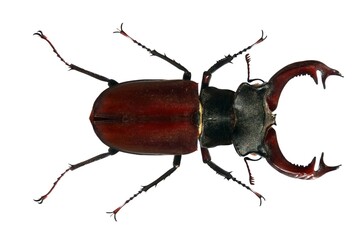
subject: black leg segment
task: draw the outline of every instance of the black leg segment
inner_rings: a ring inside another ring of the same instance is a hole
[[[121,208],[122,208],[131,201],[143,192],[145,192],[147,191],[154,186],[155,186],[168,177],[180,166],[181,158],[182,155],[175,155],[174,158],[173,163],[173,167],[166,172],[157,179],[149,184],[145,186],[144,186],[135,194],[127,200],[124,203],[124,204],[117,208],[113,211],[109,212],[106,212],[114,216],[115,221],[117,221],[116,216],[116,215]]]
[[[209,86],[210,80],[213,73],[220,68],[228,63],[232,63],[230,62],[239,55],[251,49],[254,45],[258,44],[266,39],[262,30],[262,36],[253,44],[236,53],[232,55],[225,56],[225,57],[219,60],[212,66],[206,71],[204,72],[201,86],[201,90]]]
[[[179,63],[163,54],[160,53],[155,50],[152,50],[139,42],[128,35],[123,29],[123,24],[122,22],[120,29],[119,31],[119,29],[113,33],[119,33],[126,37],[127,37],[133,41],[136,44],[146,50],[154,56],[158,57],[169,63],[184,72],[183,79],[184,80],[190,80],[191,78],[191,73],[183,66]]]
[[[222,176],[226,179],[228,180],[232,180],[252,192],[258,197],[260,201],[260,205],[262,204],[262,200],[265,200],[265,198],[260,194],[251,189],[250,187],[238,180],[230,174],[232,173],[223,169],[210,160],[212,159],[211,158],[209,152],[207,148],[202,148],[201,146],[201,151],[203,162],[205,163],[218,174]]]

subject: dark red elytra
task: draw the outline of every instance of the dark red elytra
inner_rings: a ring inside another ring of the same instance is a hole
[[[94,104],[90,119],[94,129],[99,138],[108,146],[112,148],[131,153],[162,154],[174,155],[191,153],[197,150],[199,111],[198,86],[196,82],[177,80],[168,81],[158,80],[144,80],[140,81],[133,81],[121,83],[106,90],[98,97]]]
[[[245,56],[248,69],[248,77],[247,82],[240,85],[236,92],[229,90],[215,88],[209,85],[214,72],[267,38],[263,35],[254,43],[235,54],[226,56],[218,61],[203,73],[200,94],[196,82],[191,81],[191,73],[182,65],[163,54],[149,48],[134,39],[124,32],[122,27],[114,33],[120,33],[153,55],[162,59],[184,72],[182,80],[137,80],[120,83],[67,62],[61,56],[41,30],[34,34],[48,42],[54,52],[70,69],[80,72],[107,83],[109,87],[101,93],[94,103],[90,118],[94,130],[101,141],[109,147],[108,151],[82,162],[72,165],[61,174],[47,193],[35,201],[42,203],[52,191],[63,176],[70,170],[74,170],[88,164],[120,152],[136,154],[165,154],[174,156],[173,165],[169,170],[148,185],[144,186],[135,194],[114,210],[110,212],[116,220],[116,215],[120,209],[144,191],[148,190],[172,174],[180,165],[182,155],[196,151],[199,139],[203,162],[220,175],[241,185],[256,195],[261,203],[264,197],[249,186],[238,180],[229,172],[216,165],[211,159],[208,148],[232,144],[239,155],[243,156],[248,169],[250,185],[254,185],[254,180],[250,173],[248,161],[252,159],[247,156],[253,154],[265,158],[274,169],[290,177],[302,179],[314,179],[338,168],[339,166],[330,167],[323,162],[323,153],[320,160],[319,168],[315,170],[316,157],[308,166],[301,166],[290,163],[283,155],[278,145],[276,133],[272,127],[275,123],[275,116],[272,112],[277,108],[280,94],[286,83],[296,76],[308,74],[317,82],[317,71],[321,72],[324,88],[326,79],[330,75],[342,76],[339,72],[318,61],[302,61],[288,65],[280,70],[267,82],[260,79],[250,79],[249,54]]]

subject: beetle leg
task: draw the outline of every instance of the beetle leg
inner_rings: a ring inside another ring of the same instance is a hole
[[[109,87],[113,86],[119,83],[112,79],[109,79],[103,76],[92,72],[77,66],[78,65],[70,64],[66,61],[62,57],[58,52],[54,46],[48,38],[44,35],[42,31],[39,31],[35,33],[32,35],[36,35],[40,37],[46,41],[51,47],[53,51],[62,62],[70,68],[70,70],[74,70],[90,76],[97,79],[101,81],[107,82]]]
[[[175,155],[174,158],[173,163],[173,167],[166,172],[157,179],[151,183],[147,185],[142,187],[139,191],[127,200],[124,203],[124,204],[114,210],[115,211],[108,212],[106,213],[113,215],[116,222],[117,221],[116,216],[116,215],[119,211],[121,209],[127,204],[143,192],[145,192],[147,191],[154,186],[155,186],[162,181],[172,174],[180,165],[182,155]]]
[[[209,152],[207,148],[202,148],[201,146],[201,151],[203,162],[205,163],[218,174],[222,176],[226,179],[228,180],[232,180],[252,192],[258,197],[260,201],[260,205],[262,204],[262,200],[265,200],[265,198],[260,194],[251,189],[251,188],[231,175],[231,172],[229,172],[223,169],[210,160],[212,159],[211,158]]]
[[[69,171],[71,170],[72,171],[79,168],[83,166],[94,162],[112,155],[116,154],[118,151],[114,149],[110,148],[109,147],[108,152],[100,154],[87,160],[81,162],[73,165],[69,165],[71,166],[65,170],[57,179],[53,184],[53,185],[49,191],[44,195],[39,198],[34,200],[40,204],[44,203],[43,202],[54,189],[63,176]]]
[[[269,90],[267,95],[266,100],[271,111],[274,111],[277,107],[280,95],[284,87],[287,83],[289,81],[293,78],[300,75],[307,75],[311,76],[314,80],[317,85],[318,82],[317,71],[320,71],[323,85],[324,89],[326,87],[325,83],[328,76],[335,75],[343,77],[340,72],[334,69],[330,68],[323,63],[318,61],[310,60],[308,61],[296,62],[286,66],[279,71],[269,80],[268,85]]]
[[[315,168],[316,157],[315,156],[312,161],[306,166],[302,166],[293,164],[288,161],[284,156],[281,151],[277,141],[276,131],[272,128],[270,128],[266,136],[265,141],[266,151],[267,153],[263,155],[271,166],[278,171],[286,175],[294,178],[305,179],[315,179],[320,177],[326,173],[334,170],[338,169],[340,165],[336,166],[328,166],[324,163],[323,158],[323,152],[320,159],[319,167],[316,171]]]
[[[201,86],[201,90],[209,86],[210,80],[212,76],[213,73],[220,68],[228,63],[231,63],[232,60],[243,53],[249,50],[254,46],[257,44],[258,44],[266,39],[266,36],[264,36],[264,32],[262,30],[262,34],[260,38],[256,42],[240,51],[232,55],[228,55],[223,58],[219,60],[212,66],[206,71],[203,74],[202,82]]]
[[[130,39],[136,44],[149,52],[153,56],[159,57],[160,58],[174,66],[184,72],[183,79],[184,80],[190,80],[191,78],[191,73],[183,66],[179,63],[163,54],[160,53],[155,50],[152,50],[141,43],[134,39],[126,33],[123,29],[123,24],[122,22],[120,29],[116,29],[118,30],[113,32],[115,33],[119,33],[126,37]]]

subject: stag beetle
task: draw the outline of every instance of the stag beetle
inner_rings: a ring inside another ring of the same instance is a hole
[[[109,147],[108,151],[82,162],[72,165],[62,173],[47,193],[35,201],[42,203],[52,191],[62,177],[70,170],[74,170],[88,164],[120,152],[136,154],[157,154],[174,155],[173,167],[151,183],[143,187],[119,207],[109,213],[113,214],[115,219],[117,214],[120,209],[144,191],[145,192],[172,174],[180,165],[182,155],[197,151],[197,140],[199,140],[203,162],[220,175],[241,185],[255,194],[259,199],[261,204],[264,197],[214,163],[211,159],[208,149],[216,146],[232,144],[239,156],[243,156],[248,169],[250,184],[254,184],[247,161],[252,159],[246,155],[255,154],[266,159],[270,165],[278,171],[290,177],[302,179],[314,179],[336,169],[340,166],[328,166],[323,162],[323,153],[320,159],[319,168],[314,170],[316,156],[308,166],[301,166],[290,163],[283,155],[278,145],[276,133],[272,127],[275,123],[275,116],[272,112],[277,108],[280,95],[284,87],[289,80],[300,75],[309,75],[318,83],[317,71],[321,71],[321,77],[324,89],[327,76],[333,75],[342,76],[337,70],[330,68],[321,62],[312,60],[292,63],[281,69],[267,82],[257,79],[250,79],[249,68],[250,56],[245,54],[248,70],[248,81],[240,85],[236,92],[216,88],[209,86],[212,74],[238,56],[246,52],[266,39],[262,30],[262,35],[255,43],[232,55],[225,56],[203,73],[200,95],[198,95],[198,84],[190,80],[192,75],[185,67],[167,56],[149,48],[129,36],[123,29],[122,26],[113,33],[120,33],[153,55],[162,59],[184,72],[182,80],[137,80],[120,83],[67,62],[61,56],[47,37],[40,31],[33,33],[46,41],[60,60],[72,70],[80,72],[107,83],[109,87],[101,93],[94,103],[90,118],[94,130],[100,140]]]

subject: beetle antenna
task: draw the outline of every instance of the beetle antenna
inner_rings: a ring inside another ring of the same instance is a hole
[[[245,58],[247,65],[247,80],[249,83],[250,79],[250,63],[251,59],[249,54],[247,54],[246,53]]]
[[[249,177],[249,181],[251,185],[254,185],[255,183],[254,177],[252,176],[248,162],[248,160],[251,161],[256,161],[261,159],[261,157],[257,159],[252,159],[248,157],[245,157],[244,160],[248,171]]]
[[[251,83],[252,82],[257,81],[261,81],[259,82],[265,83],[265,81],[261,79],[256,78],[252,79],[250,79],[250,65],[251,59],[250,54],[247,54],[246,53],[245,58],[247,65],[247,82]],[[266,37],[263,39],[264,40]]]

